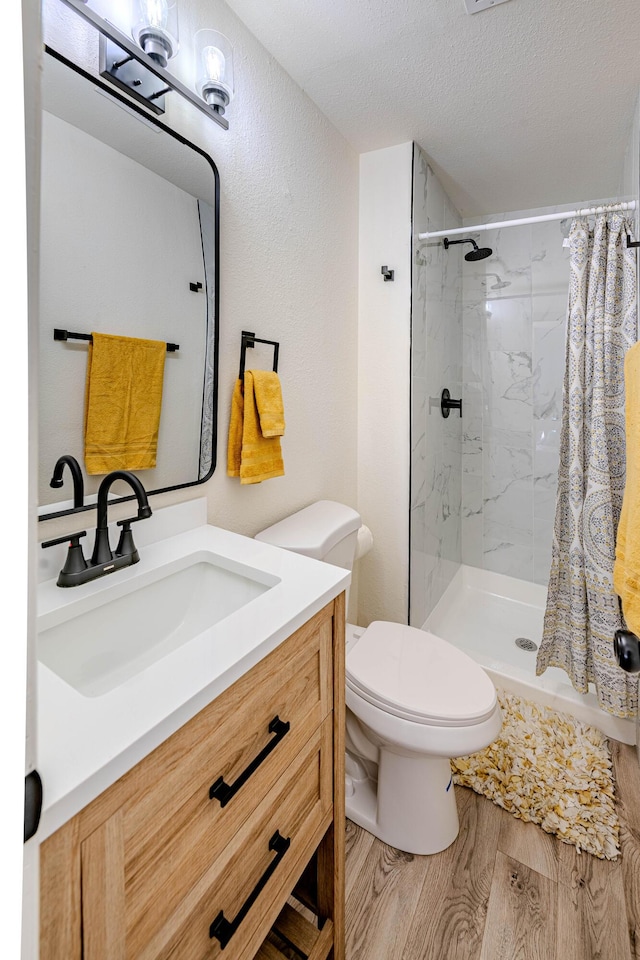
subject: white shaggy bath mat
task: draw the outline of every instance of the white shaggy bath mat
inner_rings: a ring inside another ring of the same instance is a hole
[[[485,749],[473,755],[452,760],[453,779],[455,784],[468,787],[491,800],[520,819],[538,824],[548,833],[602,859],[615,859],[619,852],[619,823],[615,807],[612,765],[607,739],[599,730],[568,715],[526,700],[498,689],[498,698],[503,712],[503,727],[497,739]]]

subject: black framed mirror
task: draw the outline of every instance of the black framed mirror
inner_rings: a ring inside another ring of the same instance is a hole
[[[45,47],[42,87],[42,145],[41,166],[38,519],[42,520],[74,512],[70,474],[64,476],[64,492],[49,487],[54,465],[63,453],[76,457],[82,469],[85,486],[85,510],[95,508],[95,497],[103,474],[88,474],[84,460],[84,431],[88,349],[87,339],[94,333],[163,341],[169,345],[164,366],[156,466],[136,472],[150,495],[205,482],[216,466],[219,311],[219,175],[213,160],[204,151],[51,48]]]

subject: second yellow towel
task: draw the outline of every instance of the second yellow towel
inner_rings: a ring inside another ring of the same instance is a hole
[[[166,342],[93,333],[88,355],[85,420],[85,462],[88,474],[105,474],[117,469],[136,470],[150,469],[156,466],[157,446],[162,397]]]
[[[625,414],[626,436],[626,474],[624,494],[616,541],[616,556],[613,575],[615,591],[621,599],[624,616],[628,629],[640,636],[640,342],[628,349],[625,358]]]
[[[241,484],[255,484],[264,480],[284,475],[284,466],[279,436],[264,436],[254,388],[254,375],[263,372],[245,370],[244,381],[239,379],[235,383],[231,409],[228,443],[227,472],[229,476],[239,476]],[[270,409],[267,430],[273,430],[272,406]],[[282,432],[284,432],[284,419],[282,415]]]
[[[261,433],[264,438],[283,436],[285,431],[284,409],[283,405],[280,381],[277,373],[273,371],[252,370],[254,394],[259,417]]]

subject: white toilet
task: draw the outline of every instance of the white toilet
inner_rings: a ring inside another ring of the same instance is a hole
[[[431,633],[397,623],[376,620],[366,630],[347,623],[346,690],[347,717],[346,806],[347,817],[386,843],[412,854],[432,854],[447,848],[458,835],[459,825],[449,759],[470,754],[490,744],[500,732],[502,719],[494,685],[482,668],[465,653]],[[332,501],[318,501],[257,534],[256,539],[352,570],[361,520],[356,510]]]

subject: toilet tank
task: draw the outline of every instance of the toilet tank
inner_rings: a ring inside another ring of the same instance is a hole
[[[319,560],[351,570],[355,556],[358,533],[361,523],[361,516],[352,508],[334,501],[322,500],[310,505],[256,534],[255,539]]]

